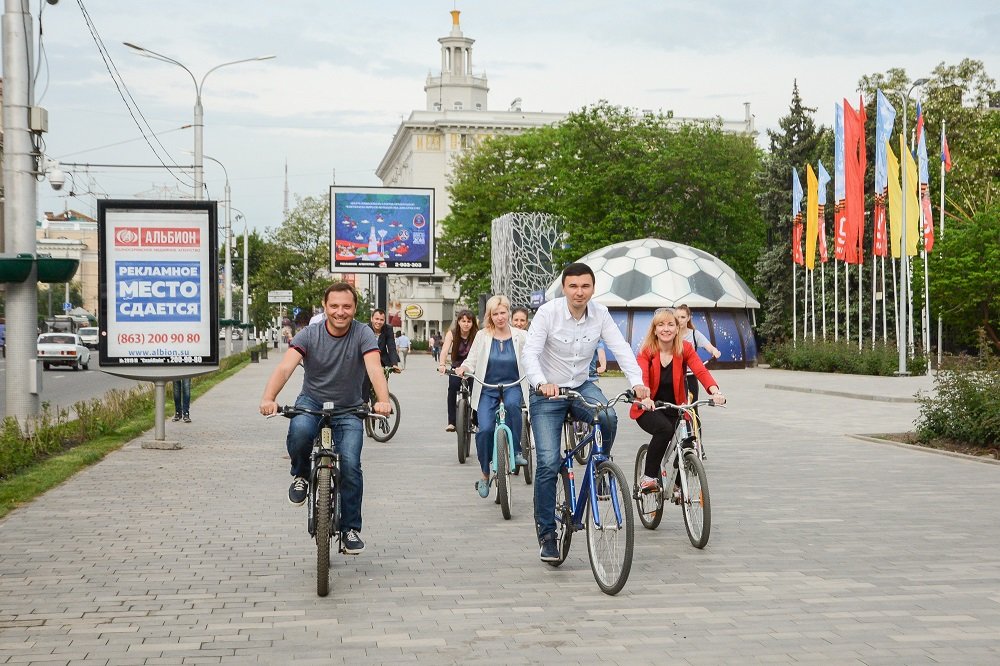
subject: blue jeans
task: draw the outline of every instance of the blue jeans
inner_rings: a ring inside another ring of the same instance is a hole
[[[363,421],[354,415],[343,415],[333,419],[333,437],[340,460],[341,531],[353,529],[360,531],[362,527],[363,476],[361,466],[361,455],[363,443]],[[291,419],[286,440],[286,447],[291,460],[291,475],[310,479],[311,454],[314,440],[319,432],[320,418],[312,415],[296,415]],[[317,410],[322,409],[322,404],[304,394],[299,394],[294,406]]]
[[[189,415],[190,410],[191,388],[191,378],[187,378],[172,381],[173,389],[173,399],[175,414]]]
[[[575,419],[589,421],[594,413],[579,401],[557,399],[551,400],[533,393],[530,398],[531,425],[537,460],[534,483],[534,497],[536,532],[539,537],[556,530],[555,501],[558,473],[562,462],[561,451],[561,438],[562,428],[567,412],[571,412]],[[599,417],[604,453],[609,456],[617,428],[617,416],[613,410],[603,410]],[[608,401],[601,391],[591,380],[574,389],[592,401]]]
[[[490,473],[490,464],[493,453],[493,440],[496,427],[496,415],[499,405],[499,391],[495,389],[483,389],[481,393],[477,411],[481,419],[481,424],[476,435],[477,454],[483,474],[488,477]],[[520,439],[521,435],[521,414],[522,392],[519,386],[505,389],[504,398],[504,403],[506,411],[506,422],[512,433],[515,454],[521,453]]]

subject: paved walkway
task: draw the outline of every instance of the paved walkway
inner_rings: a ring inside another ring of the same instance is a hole
[[[676,510],[654,532],[637,525],[635,561],[629,583],[617,597],[601,595],[590,573],[584,540],[576,540],[567,562],[558,570],[538,562],[529,488],[517,488],[514,519],[503,522],[497,506],[475,494],[476,464],[458,465],[453,436],[444,433],[445,379],[434,374],[428,356],[411,355],[409,369],[392,380],[404,408],[402,429],[389,444],[366,443],[365,554],[335,559],[330,597],[315,597],[315,550],[305,531],[305,511],[286,502],[285,419],[266,420],[255,413],[262,387],[275,362],[274,354],[218,386],[193,404],[191,425],[168,423],[168,437],[182,440],[181,451],[143,450],[136,441],[0,522],[0,664],[298,664],[414,662],[441,663],[634,663],[642,659],[676,663],[994,664],[1000,660],[1000,524],[1000,467],[856,440],[845,434],[906,430],[917,414],[918,406],[764,388],[766,384],[903,395],[926,378],[883,380],[758,370],[717,372],[732,406],[706,413],[706,435],[714,513],[711,542],[703,552],[690,547]],[[630,476],[634,452],[645,437],[622,413],[616,456]],[[295,398],[292,387],[280,396],[285,403]],[[607,379],[607,391],[624,381]]]

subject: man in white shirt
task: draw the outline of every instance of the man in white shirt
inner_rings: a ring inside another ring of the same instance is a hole
[[[530,385],[538,388],[530,397],[531,428],[536,447],[537,464],[534,488],[535,522],[540,545],[540,559],[549,562],[559,560],[555,520],[555,498],[560,464],[560,437],[563,423],[568,410],[576,418],[589,421],[592,415],[588,408],[576,401],[552,400],[562,386],[577,391],[592,401],[606,402],[607,398],[589,377],[590,366],[599,342],[603,341],[611,351],[639,399],[649,397],[649,389],[643,384],[641,371],[630,346],[625,340],[606,307],[590,301],[594,293],[595,277],[590,267],[581,262],[566,266],[562,274],[562,289],[565,296],[541,305],[533,318],[522,354],[522,361]],[[605,453],[609,454],[616,432],[617,418],[613,410],[605,410],[599,416]]]

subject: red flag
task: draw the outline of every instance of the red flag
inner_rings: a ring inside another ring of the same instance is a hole
[[[825,235],[825,216],[824,212],[825,206],[822,204],[819,205],[819,213],[818,238],[820,259],[821,263],[828,263],[828,252]]]
[[[942,130],[941,147],[941,159],[944,164],[945,170],[946,172],[950,172],[952,168],[952,164],[949,147],[945,133]]]
[[[803,244],[803,225],[801,212],[794,217],[793,230],[793,245],[792,249],[793,261],[795,264],[804,265],[804,259],[802,246]]]
[[[845,205],[843,201],[838,201],[835,205],[835,211],[834,215],[835,225],[835,260],[845,261],[847,236],[847,221]]]
[[[849,263],[859,264],[863,263],[864,209],[864,177],[866,164],[864,125],[866,118],[863,102],[856,112],[845,98],[844,103],[845,166],[846,189],[845,194],[846,234],[845,260]]]
[[[933,219],[931,207],[931,203],[927,184],[923,182],[920,186],[920,201],[923,220],[923,236],[924,248],[927,253],[931,253],[934,245],[934,236]]]
[[[886,221],[885,194],[876,194],[874,205],[873,244],[872,252],[874,256],[885,257],[887,253],[886,230]]]

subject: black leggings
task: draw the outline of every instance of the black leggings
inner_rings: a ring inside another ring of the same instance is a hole
[[[662,410],[643,413],[638,417],[637,423],[643,430],[652,435],[646,456],[644,474],[655,479],[659,479],[660,464],[677,427],[678,418],[676,414]]]

